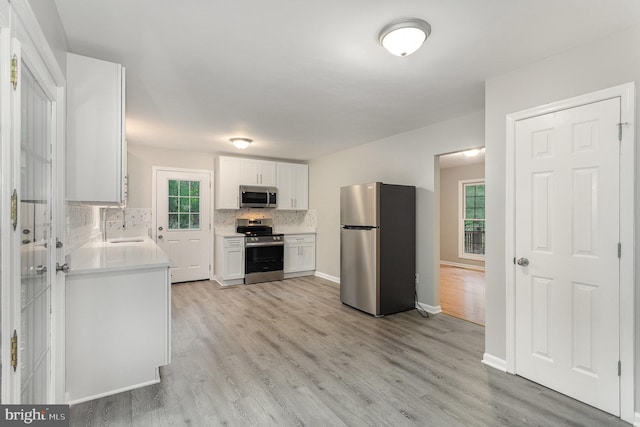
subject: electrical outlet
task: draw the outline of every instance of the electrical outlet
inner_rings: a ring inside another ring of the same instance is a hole
[[[415,283],[418,284],[419,284],[419,275],[417,272],[415,275]]]

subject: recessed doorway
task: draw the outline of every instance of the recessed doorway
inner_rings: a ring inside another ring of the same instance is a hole
[[[438,156],[440,223],[440,304],[443,313],[484,326],[485,302],[485,280],[484,265],[485,243],[485,213],[484,148],[462,151]]]

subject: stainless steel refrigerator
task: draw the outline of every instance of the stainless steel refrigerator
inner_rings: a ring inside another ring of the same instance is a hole
[[[340,216],[341,228],[340,253],[341,262],[340,273],[340,289],[341,301],[345,304],[375,316],[381,316],[408,310],[415,308],[416,236],[416,191],[414,186],[391,185],[375,182],[341,188]]]

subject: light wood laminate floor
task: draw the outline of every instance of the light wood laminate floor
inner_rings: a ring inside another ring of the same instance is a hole
[[[78,426],[482,426],[614,426],[627,425],[616,418],[516,376],[500,372],[481,364],[484,345],[484,328],[443,314],[424,318],[414,311],[376,318],[340,304],[338,285],[315,277],[310,277],[222,289],[214,282],[197,282],[172,285],[173,322],[173,363],[161,369],[162,383],[77,405],[71,408],[71,426]]]
[[[440,268],[440,304],[443,312],[449,315],[476,323],[480,325],[484,325],[485,319],[485,273],[484,271],[441,265]]]

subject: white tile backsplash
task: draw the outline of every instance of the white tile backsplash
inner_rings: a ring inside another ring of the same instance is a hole
[[[255,209],[242,209],[238,210],[215,210],[214,227],[235,227],[236,218],[247,218],[256,219],[269,218],[273,219],[275,227],[294,227],[315,228],[317,225],[317,210],[299,211],[295,211]]]
[[[65,207],[65,229],[65,234],[64,247],[66,255],[83,245],[87,242],[97,237],[100,233],[99,213],[100,209],[96,207],[91,206],[67,203]]]
[[[111,238],[126,236],[150,236],[152,224],[152,208],[127,208],[123,209],[117,208],[107,208],[106,229],[108,239]]]
[[[272,218],[276,227],[288,227],[313,228],[317,226],[317,210],[299,211],[286,211],[258,209],[242,209],[238,210],[216,210],[214,214],[214,228],[235,228],[236,218]],[[90,240],[100,236],[103,219],[101,213],[103,208],[74,204],[66,204],[66,232],[65,255],[83,245]],[[152,208],[107,208],[106,229],[108,238],[115,238],[125,236],[132,236],[151,235],[152,221]]]

